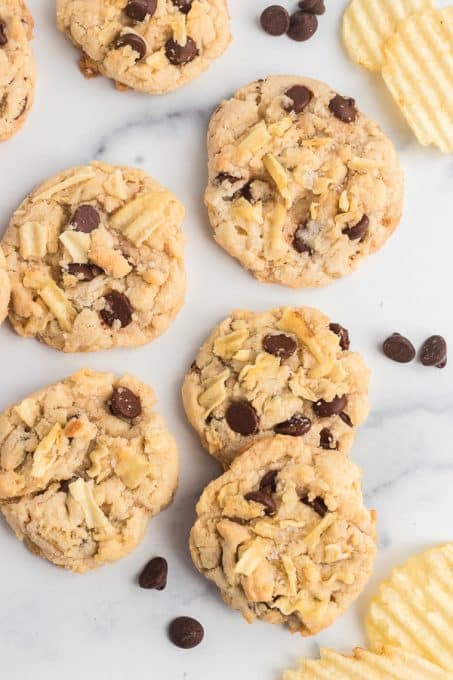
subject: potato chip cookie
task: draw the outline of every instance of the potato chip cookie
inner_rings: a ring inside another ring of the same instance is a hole
[[[212,62],[225,51],[231,39],[229,14],[226,0],[108,0],[57,0],[57,25],[83,53],[80,69],[89,77],[100,73],[123,86],[153,94],[170,92],[190,82],[208,68]]]
[[[215,329],[200,350],[184,382],[182,392],[185,409],[189,420],[200,436],[203,446],[227,468],[244,446],[259,437],[280,434],[301,438],[310,445],[345,452],[352,446],[356,428],[366,419],[369,410],[368,395],[369,371],[360,355],[349,351],[349,332],[338,323],[331,323],[323,313],[311,308],[277,308],[265,313],[235,311]]]
[[[26,337],[35,337],[54,348],[67,352],[85,352],[116,347],[135,347],[151,341],[167,328],[183,304],[185,292],[185,277],[183,256],[184,238],[180,228],[185,210],[177,198],[141,170],[94,162],[88,165],[72,168],[46,181],[32,192],[13,215],[3,242],[12,289],[10,319],[17,333]]]
[[[111,374],[83,370],[68,378],[33,394],[0,415],[0,509],[17,536],[33,552],[60,566],[79,572],[83,572],[119,559],[135,548],[142,538],[150,518],[170,504],[177,486],[178,474],[178,457],[175,441],[169,433],[162,418],[154,412],[155,399],[153,391],[137,379],[127,375],[118,380]]]
[[[6,140],[16,133],[23,125],[33,104],[35,84],[35,64],[30,42],[32,38],[33,20],[23,0],[0,0],[0,140]]]
[[[8,312],[8,306],[10,298],[10,294],[11,290],[9,279],[6,268],[6,261],[2,250],[0,246],[0,323],[2,323],[6,317]]]
[[[239,90],[232,99],[223,102],[212,116],[208,132],[209,182],[205,198],[216,241],[259,280],[295,287],[323,286],[350,273],[369,255],[382,247],[399,223],[403,199],[403,174],[393,145],[376,124],[359,111],[353,98],[341,96],[321,82],[294,76],[272,76]]]
[[[272,623],[284,623],[294,632],[307,636],[316,634],[336,620],[360,593],[371,573],[376,550],[375,516],[363,506],[359,470],[347,457],[335,451],[325,451],[307,446],[303,440],[284,436],[261,439],[234,461],[230,469],[206,487],[197,506],[197,520],[191,532],[190,543],[191,554],[197,569],[218,586],[226,603],[240,611],[248,622],[258,619]]]

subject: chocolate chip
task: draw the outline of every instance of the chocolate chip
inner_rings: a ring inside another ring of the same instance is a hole
[[[78,479],[75,475],[71,478],[66,480],[61,481],[60,484],[60,491],[65,493],[69,493],[69,486],[73,483]]]
[[[8,43],[8,39],[6,33],[6,24],[5,22],[0,20],[0,47],[4,46]]]
[[[238,181],[239,178],[235,177],[230,174],[225,172],[222,172],[217,175],[215,179],[215,184],[220,186],[223,182],[227,182],[231,184],[237,181]]]
[[[263,339],[263,347],[266,352],[285,360],[292,356],[297,351],[297,342],[291,337],[285,334],[268,334]]]
[[[313,409],[315,413],[318,417],[329,417],[335,415],[339,415],[343,411],[346,406],[348,401],[346,395],[341,396],[336,396],[330,403],[322,399],[319,400],[313,404]]]
[[[234,431],[244,436],[256,434],[259,428],[259,418],[253,406],[246,401],[239,401],[231,404],[226,411],[226,420],[230,428]]]
[[[352,428],[353,426],[353,424],[351,419],[349,415],[345,412],[341,412],[339,415],[340,419],[348,426]]]
[[[409,363],[416,357],[416,351],[410,340],[398,333],[394,333],[384,341],[382,348],[385,356],[394,361],[400,363]]]
[[[172,39],[168,40],[165,46],[166,55],[170,63],[178,66],[185,65],[191,62],[199,55],[199,51],[195,42],[192,38],[188,37],[185,45],[183,46]]]
[[[312,501],[310,501],[308,495],[301,497],[301,502],[310,507],[319,515],[323,518],[327,513],[328,509],[324,501],[321,497],[317,497]]]
[[[285,95],[293,102],[289,109],[297,114],[301,113],[308,105],[313,97],[313,93],[306,87],[302,85],[296,85],[286,90]]]
[[[93,264],[85,264],[71,263],[67,265],[67,270],[69,274],[75,277],[82,282],[89,282],[98,276],[102,275],[104,272],[101,268]]]
[[[432,335],[422,345],[420,356],[421,363],[425,366],[434,366],[440,368],[444,368],[447,364],[447,352],[448,350],[446,341],[441,335]]]
[[[334,437],[330,430],[327,428],[325,428],[320,431],[320,447],[327,450],[334,450],[338,447],[336,446]]]
[[[255,203],[256,202],[252,192],[252,186],[253,180],[250,180],[243,185],[239,191],[235,194],[234,198],[244,197],[242,198],[244,198],[251,203]]]
[[[324,0],[300,0],[298,4],[299,7],[302,11],[319,15],[323,15],[325,13],[325,9]]]
[[[106,305],[105,307],[100,313],[103,320],[108,326],[112,327],[115,321],[119,321],[122,328],[128,326],[132,321],[132,315],[133,309],[127,296],[115,290],[112,290],[104,296]]]
[[[185,649],[190,649],[196,647],[202,642],[204,635],[204,630],[201,624],[196,620],[186,616],[174,619],[169,626],[169,637],[175,646]]]
[[[345,228],[342,233],[346,235],[351,240],[363,240],[367,233],[369,228],[369,219],[367,215],[363,215],[360,221],[354,226]]]
[[[303,232],[305,228],[305,224],[301,226],[299,226],[294,235],[292,243],[293,248],[300,254],[307,253],[311,256],[314,252],[312,248],[306,242],[303,237]]]
[[[126,387],[120,386],[113,391],[109,404],[111,413],[118,418],[122,418],[127,420],[131,420],[141,415],[142,411],[141,400],[136,394]]]
[[[190,12],[192,5],[193,0],[172,0],[174,6],[176,6],[179,10],[181,12],[184,14],[188,14]]]
[[[260,19],[261,26],[266,33],[273,36],[280,36],[286,33],[289,27],[290,23],[289,15],[286,9],[280,5],[270,5],[262,13]]]
[[[343,122],[348,123],[354,122],[358,115],[358,111],[356,107],[356,101],[352,98],[343,97],[337,93],[331,100],[328,107],[335,117]]]
[[[70,223],[74,228],[77,231],[85,233],[90,233],[96,229],[97,229],[100,223],[100,216],[97,210],[92,206],[88,204],[83,204],[76,209],[70,221]]]
[[[291,39],[298,41],[305,41],[311,38],[318,28],[318,21],[316,15],[300,11],[296,11],[290,18],[290,25],[287,34]]]
[[[167,584],[168,566],[167,561],[161,557],[157,557],[150,560],[139,575],[139,584],[141,588],[148,589],[153,589],[161,591],[164,590]]]
[[[296,437],[302,436],[307,433],[308,433],[311,428],[312,424],[311,420],[307,417],[299,413],[295,413],[289,420],[280,423],[274,426],[274,432],[278,434]]]
[[[265,514],[270,516],[275,514],[277,509],[276,504],[274,500],[270,494],[267,491],[262,490],[258,491],[254,491],[249,493],[244,496],[245,500],[255,502],[264,506],[265,508]]]
[[[134,33],[130,33],[121,35],[116,39],[115,44],[115,49],[121,48],[125,46],[130,46],[132,50],[138,54],[137,61],[143,58],[146,54],[147,49],[145,41],[138,35]]]
[[[330,323],[329,329],[339,337],[340,341],[340,345],[341,349],[345,351],[349,350],[350,346],[350,341],[349,334],[348,330],[343,327],[337,323]]]
[[[278,474],[278,470],[272,470],[265,474],[260,483],[259,487],[260,491],[268,490],[268,493],[274,493],[276,490],[276,481]]]
[[[151,18],[155,14],[157,7],[157,0],[129,0],[129,1],[124,10],[126,15],[130,18],[137,21],[143,21],[148,14]]]

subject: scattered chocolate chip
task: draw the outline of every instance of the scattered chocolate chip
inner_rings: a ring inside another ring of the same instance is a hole
[[[170,63],[178,66],[185,65],[191,62],[199,55],[199,51],[195,42],[192,38],[188,37],[185,45],[183,46],[179,44],[173,39],[168,40],[165,46],[166,55]]]
[[[113,391],[109,404],[111,412],[114,416],[128,420],[131,420],[139,416],[142,412],[141,400],[136,394],[126,387],[120,386]]]
[[[134,51],[138,54],[137,61],[143,58],[146,54],[147,49],[145,41],[138,35],[134,33],[127,33],[119,36],[116,40],[114,44],[116,49],[121,48],[125,46],[129,46]]]
[[[268,334],[263,339],[263,347],[266,352],[285,360],[292,356],[297,351],[297,342],[291,337],[285,334]]]
[[[174,6],[176,6],[179,10],[181,12],[184,14],[188,14],[190,12],[192,5],[193,0],[172,0]]]
[[[83,204],[76,209],[70,221],[70,223],[74,228],[77,231],[85,233],[90,233],[96,229],[97,229],[100,223],[100,216],[97,210],[92,206],[88,204]]]
[[[340,419],[348,426],[352,428],[353,426],[353,424],[351,419],[349,415],[345,412],[341,412],[339,415]]]
[[[416,357],[416,351],[410,340],[398,333],[394,333],[384,341],[382,348],[385,356],[394,361],[400,363],[409,363]]]
[[[293,102],[289,109],[297,114],[301,113],[308,105],[313,97],[313,93],[306,87],[302,85],[296,85],[286,90],[285,95]]]
[[[356,101],[352,98],[343,97],[337,93],[331,100],[329,104],[329,109],[333,114],[337,118],[343,122],[348,123],[354,122],[358,115],[358,111],[356,107]]]
[[[230,428],[234,431],[244,436],[256,434],[259,428],[259,418],[253,406],[246,401],[239,401],[231,403],[226,412],[226,420]]]
[[[265,32],[272,36],[280,36],[286,33],[289,27],[290,23],[289,15],[286,9],[280,5],[270,5],[262,13],[260,19],[261,26]]]
[[[447,352],[448,350],[446,341],[441,335],[432,335],[423,344],[421,349],[420,356],[421,363],[425,366],[432,366],[440,368],[444,368],[447,364]]]
[[[348,401],[346,395],[341,396],[336,396],[330,403],[322,399],[319,400],[313,404],[313,409],[315,413],[318,417],[329,417],[335,415],[339,415],[344,409],[347,405]]]
[[[310,507],[319,515],[323,518],[327,513],[328,509],[324,501],[321,497],[317,497],[312,501],[310,501],[308,495],[301,497],[301,502]]]
[[[343,327],[337,323],[330,323],[329,329],[339,337],[340,341],[340,345],[341,349],[345,351],[349,350],[350,346],[350,341],[349,334],[348,330]]]
[[[267,491],[262,490],[250,492],[244,496],[245,500],[255,502],[260,504],[265,507],[265,514],[270,516],[275,514],[277,509],[276,504],[274,500],[270,494]]]
[[[127,296],[115,290],[112,290],[104,296],[106,304],[104,309],[100,313],[103,320],[108,326],[112,327],[115,321],[119,321],[122,328],[128,326],[132,321],[132,315],[133,309]]]
[[[196,647],[202,642],[204,635],[204,630],[201,624],[196,620],[186,616],[174,619],[169,626],[169,637],[175,646],[185,649],[190,649]]]
[[[130,18],[136,21],[143,21],[147,15],[151,17],[155,14],[157,7],[157,0],[129,0],[129,1],[124,10],[126,15]]]
[[[8,39],[6,33],[6,24],[4,21],[0,20],[0,47],[4,46],[8,43]]]
[[[278,474],[278,470],[272,470],[265,474],[260,483],[259,487],[260,491],[268,490],[268,493],[275,493],[276,489],[276,481]]]
[[[324,0],[300,0],[298,4],[299,7],[302,11],[314,14],[321,15],[325,14],[325,9]]]
[[[89,282],[98,276],[102,275],[104,272],[101,268],[93,264],[85,264],[71,263],[67,265],[67,270],[69,274],[75,277],[82,282]]]
[[[291,39],[298,41],[305,41],[311,38],[318,28],[318,20],[316,15],[301,11],[297,11],[290,17],[290,25],[287,34]]]
[[[346,235],[351,240],[363,240],[367,233],[369,228],[369,219],[367,215],[363,215],[360,221],[354,226],[345,228],[342,233]]]
[[[320,431],[320,447],[327,450],[334,450],[338,447],[336,446],[334,437],[330,430],[327,428],[325,428]]]
[[[161,591],[164,590],[167,584],[168,566],[167,561],[161,557],[157,557],[150,560],[139,575],[139,584],[141,588],[148,589],[153,589]]]
[[[303,233],[305,226],[303,225],[298,227],[294,235],[292,243],[293,248],[300,254],[307,253],[311,256],[314,252],[312,248],[306,242],[303,237]]]
[[[274,432],[278,434],[296,437],[302,436],[307,433],[308,433],[311,428],[312,424],[311,420],[307,417],[299,413],[297,413],[288,420],[280,423],[274,426]]]

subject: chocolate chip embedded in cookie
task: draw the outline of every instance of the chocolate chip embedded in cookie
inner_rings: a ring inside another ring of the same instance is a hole
[[[307,446],[303,439],[276,436],[259,440],[235,460],[228,471],[208,485],[197,504],[197,520],[190,535],[190,550],[195,565],[200,572],[218,586],[226,603],[239,610],[249,623],[258,619],[271,623],[284,623],[293,631],[305,636],[314,635],[334,622],[351,604],[361,592],[371,574],[376,551],[376,515],[364,508],[361,490],[359,469],[346,457],[336,452]],[[261,491],[262,482],[272,475],[272,485]]]
[[[226,468],[251,440],[276,434],[301,439],[311,445],[347,452],[352,445],[357,427],[364,421],[368,413],[368,386],[369,372],[360,354],[349,352],[349,333],[337,323],[332,324],[321,312],[308,308],[278,308],[261,314],[244,311],[235,312],[216,327],[201,348],[183,384],[182,395],[187,417],[199,435],[203,446]]]
[[[72,168],[48,180],[34,190],[14,214],[3,242],[13,294],[10,309],[10,319],[16,331],[26,337],[35,337],[53,347],[66,352],[92,351],[117,347],[133,347],[151,341],[167,328],[183,303],[185,291],[185,279],[183,255],[184,238],[180,228],[184,215],[184,208],[177,198],[140,170],[94,162],[89,165]]]

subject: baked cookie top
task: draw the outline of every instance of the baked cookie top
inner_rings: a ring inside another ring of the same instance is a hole
[[[81,61],[81,69],[90,77],[98,72],[125,86],[153,94],[165,93],[177,89],[195,78],[225,51],[231,39],[229,14],[226,0],[111,0],[107,2],[99,0],[57,0],[57,25],[86,56]]]
[[[340,95],[322,82],[294,76],[273,76],[246,86],[218,107],[211,119],[208,133],[209,179],[205,200],[217,242],[261,281],[280,283],[292,287],[322,286],[350,273],[368,255],[381,248],[399,223],[403,199],[403,174],[393,145],[376,124],[359,111],[354,100]]]
[[[376,550],[375,515],[363,506],[359,469],[344,455],[335,451],[325,451],[307,446],[303,440],[282,436],[259,440],[234,462],[228,471],[207,486],[197,506],[197,519],[190,536],[191,554],[197,569],[218,586],[226,603],[241,612],[248,622],[259,619],[272,623],[285,623],[292,630],[307,636],[316,634],[334,622],[361,592],[371,573]]]
[[[184,239],[180,226],[184,216],[184,207],[175,196],[141,170],[94,162],[88,165],[69,169],[43,183],[30,194],[15,212],[3,240],[3,245],[12,288],[10,319],[17,333],[26,337],[34,336],[54,348],[68,352],[94,351],[116,347],[134,347],[151,341],[167,328],[183,304],[185,292]]]
[[[33,20],[24,0],[0,0],[0,140],[5,140],[12,136],[23,124],[33,103],[35,82],[35,63],[30,44],[32,38]]]
[[[170,503],[177,487],[178,461],[176,445],[162,418],[154,412],[155,399],[153,391],[137,379],[127,375],[118,380],[111,374],[83,370],[66,379],[35,393],[9,409],[0,416],[0,508],[20,539],[24,539],[29,548],[56,564],[78,571],[84,571],[124,556],[141,540],[149,518],[158,513]]]
[[[368,391],[369,371],[360,355],[349,351],[348,331],[315,309],[304,308],[277,308],[264,313],[236,311],[215,328],[201,348],[184,381],[182,392],[185,409],[189,420],[200,436],[203,446],[226,467],[245,446],[258,437],[281,434],[299,438],[313,446],[347,452],[352,445],[356,427],[364,421],[369,412]]]
[[[10,293],[11,291],[9,279],[6,269],[6,261],[2,250],[0,246],[0,322],[1,324],[6,317],[8,312],[8,306],[10,298]]]

